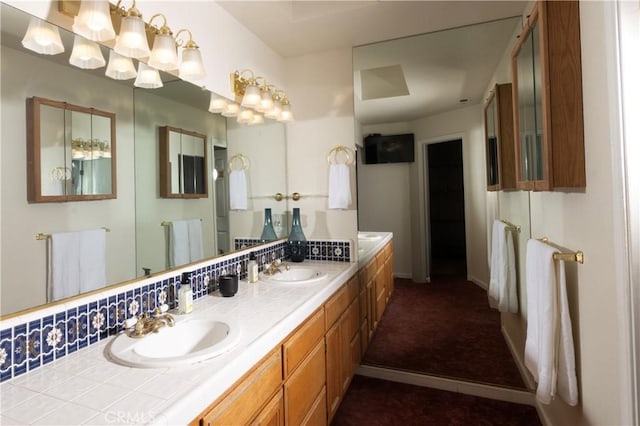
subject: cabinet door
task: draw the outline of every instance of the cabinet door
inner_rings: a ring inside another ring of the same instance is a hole
[[[325,337],[326,345],[326,386],[328,418],[330,422],[336,412],[341,399],[342,381],[341,361],[342,357],[340,329],[340,322],[338,322],[327,332]]]
[[[283,394],[282,388],[250,424],[253,426],[284,426],[284,417]]]
[[[311,409],[314,402],[322,390],[324,392],[325,378],[325,343],[321,339],[316,346],[284,384],[285,412],[285,423],[288,425],[299,425]]]
[[[516,188],[515,169],[515,157],[513,139],[513,121],[512,88],[511,82],[506,84],[496,84],[490,95],[484,110],[485,120],[485,135],[487,174],[487,190],[492,191]]]
[[[318,396],[312,406],[304,420],[302,421],[301,426],[325,426],[328,424],[327,419],[326,397],[326,393],[323,389]]]

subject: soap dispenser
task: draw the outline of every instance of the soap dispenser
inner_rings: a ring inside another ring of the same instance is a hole
[[[191,312],[193,308],[193,294],[191,286],[190,272],[184,272],[182,275],[180,291],[178,293],[178,312],[181,314],[187,314]]]
[[[248,282],[253,283],[257,282],[258,280],[259,273],[258,262],[257,264],[255,253],[251,252],[249,256],[248,267],[247,266],[248,272]]]

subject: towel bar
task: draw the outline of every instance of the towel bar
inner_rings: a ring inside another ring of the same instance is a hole
[[[50,238],[51,236],[51,234],[41,233],[36,233],[35,235],[35,239],[38,240],[45,240]],[[106,232],[110,232],[110,229],[106,227],[101,227],[102,230],[103,228]]]
[[[162,221],[160,225],[164,227],[169,226],[172,224],[172,221]],[[201,221],[202,221],[202,218],[198,219]]]
[[[354,155],[353,152],[350,148],[340,145],[338,145],[330,150],[327,156],[327,162],[330,164],[338,164],[337,156],[339,152],[345,152],[346,160],[344,164],[350,165],[353,164]]]
[[[553,254],[553,260],[559,260],[575,262],[582,264],[584,263],[584,253],[581,251],[574,252],[567,252],[565,253],[561,252],[557,252]],[[546,244],[551,245],[547,237],[543,237],[538,240]]]
[[[500,221],[505,224],[507,225],[507,229],[520,233],[521,232],[521,228],[519,225],[515,225],[512,223],[508,221],[501,219]]]
[[[229,161],[229,169],[232,170],[248,170],[249,168],[249,160],[245,155],[241,154],[234,154]],[[239,168],[234,168],[234,164],[236,164],[236,160],[237,160],[242,164],[237,167]]]

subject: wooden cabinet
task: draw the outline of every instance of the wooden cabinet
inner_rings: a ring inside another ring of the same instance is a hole
[[[512,54],[513,74],[513,103],[517,188],[530,190],[551,190],[557,188],[579,188],[586,187],[581,60],[579,1],[537,1],[521,34]]]
[[[355,276],[325,304],[325,308],[327,323],[327,332],[325,338],[326,349],[327,403],[328,422],[330,423],[350,383],[360,359],[360,333],[359,286],[358,275]],[[336,311],[336,307],[341,307],[341,312]]]
[[[265,407],[256,418],[252,421],[251,426],[284,426],[284,415],[283,392],[281,389]]]
[[[490,95],[484,109],[487,180],[487,190],[494,191],[516,188],[514,138],[512,92],[512,83],[496,84]]]
[[[199,422],[200,426],[210,426],[224,424],[248,424],[255,418],[261,418],[263,407],[267,413],[274,410],[269,403],[274,395],[281,390],[282,382],[282,358],[279,346],[255,367],[228,392],[216,401],[205,413]]]
[[[321,339],[293,373],[285,382],[284,389],[285,425],[301,425],[306,417],[313,409],[314,403],[321,395],[325,390],[325,345],[323,339]],[[326,414],[326,405],[322,411]]]

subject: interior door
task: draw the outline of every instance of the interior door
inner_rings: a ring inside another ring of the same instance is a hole
[[[226,148],[214,147],[214,167],[217,172],[217,177],[215,181],[215,195],[216,201],[215,205],[216,215],[218,253],[227,253],[232,249],[231,244],[229,228],[229,197],[228,186],[227,163],[227,152]]]

